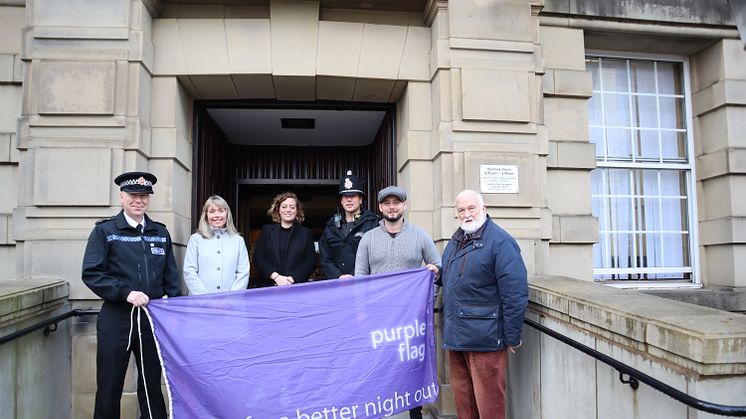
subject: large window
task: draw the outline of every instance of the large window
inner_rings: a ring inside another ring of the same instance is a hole
[[[593,56],[586,59],[587,70],[592,73],[593,95],[589,102],[589,119],[590,139],[596,146],[597,169],[592,172],[593,215],[598,217],[600,229],[599,240],[593,249],[595,279],[601,281],[694,281],[693,261],[695,249],[692,235],[697,226],[693,221],[691,147],[684,62]]]

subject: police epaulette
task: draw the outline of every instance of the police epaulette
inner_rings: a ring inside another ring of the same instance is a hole
[[[115,220],[116,216],[112,216],[112,217],[101,219],[95,222],[96,225],[100,224],[107,221],[111,221]]]

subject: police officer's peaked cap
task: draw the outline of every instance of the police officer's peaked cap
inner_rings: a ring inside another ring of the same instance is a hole
[[[354,195],[359,194],[365,196],[363,190],[363,185],[361,181],[357,176],[353,175],[351,171],[348,170],[346,175],[341,178],[339,186],[338,196],[349,195]]]
[[[141,193],[152,194],[153,192],[152,186],[157,182],[157,178],[153,174],[145,172],[128,172],[120,175],[115,178],[114,183],[120,186],[120,191],[131,193]]]

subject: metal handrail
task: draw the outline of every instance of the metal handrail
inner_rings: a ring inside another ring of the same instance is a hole
[[[76,317],[88,315],[97,315],[100,310],[92,309],[74,309],[65,313],[35,324],[7,335],[0,337],[0,345],[4,344],[18,338],[43,328],[44,330],[44,335],[47,336],[52,332],[57,331],[57,325],[59,322],[71,317]]]
[[[746,406],[736,406],[719,404],[705,401],[695,398],[648,375],[638,370],[612,358],[596,350],[584,345],[530,319],[524,319],[525,323],[530,326],[610,366],[619,372],[619,378],[622,383],[629,384],[631,388],[637,389],[640,381],[672,398],[690,407],[706,412],[725,416],[746,417]],[[624,379],[625,374],[630,379]]]

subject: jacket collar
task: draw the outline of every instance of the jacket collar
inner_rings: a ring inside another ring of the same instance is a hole
[[[356,220],[352,222],[355,225],[351,228],[354,230],[359,226],[365,223],[370,220],[377,220],[377,217],[370,210],[363,208],[359,216]],[[346,224],[340,220],[340,227],[337,227],[335,220],[336,214],[327,223],[327,228],[339,236],[343,236],[341,226]]]
[[[116,225],[119,230],[130,229],[136,232],[136,228],[131,226],[126,219],[122,209],[115,217]],[[154,222],[144,213],[144,218],[145,224],[144,231],[149,231],[156,230]]]

